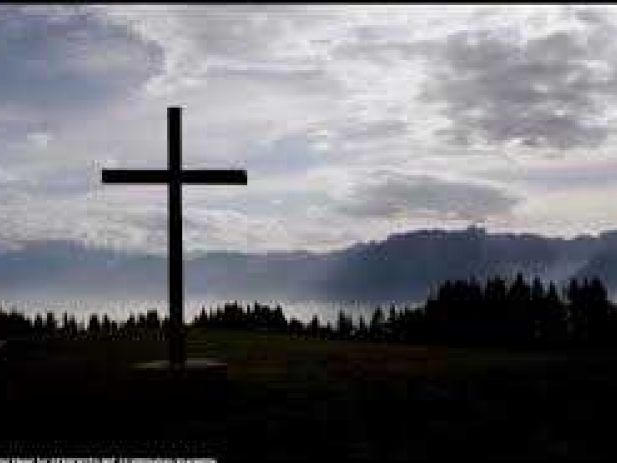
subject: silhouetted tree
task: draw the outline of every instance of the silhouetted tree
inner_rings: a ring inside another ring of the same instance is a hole
[[[606,289],[603,284],[598,278],[594,277],[588,283],[584,289],[585,293],[585,298],[587,302],[586,311],[587,328],[588,332],[587,336],[591,343],[597,345],[606,345],[609,341],[608,323],[609,321],[609,309],[610,305],[608,299]]]
[[[567,340],[567,315],[564,303],[561,301],[555,284],[551,282],[541,303],[537,308],[537,318],[539,322],[539,330],[541,342],[547,346],[554,346],[561,345]]]
[[[53,312],[47,312],[45,322],[44,332],[45,330],[46,335],[50,337],[55,335],[56,334],[57,326],[58,325]]]
[[[34,333],[37,338],[41,338],[44,336],[45,332],[43,319],[40,313],[35,314],[34,325]]]
[[[383,340],[385,333],[385,321],[383,311],[381,307],[377,307],[373,313],[370,323],[369,330],[369,337],[374,340]]]
[[[101,335],[103,338],[107,338],[111,336],[111,322],[107,314],[105,313],[102,320],[101,327]]]
[[[317,315],[313,315],[313,316],[310,323],[309,324],[309,333],[311,337],[319,337],[320,333],[320,325],[319,320]]]
[[[304,326],[301,321],[297,319],[292,317],[289,323],[288,329],[290,334],[295,335],[302,335],[304,332]]]
[[[162,338],[162,330],[161,323],[159,319],[159,315],[157,309],[152,309],[147,311],[146,315],[145,326],[146,334],[149,338],[160,339]]]
[[[87,330],[89,337],[97,338],[100,334],[101,328],[98,315],[96,313],[92,313],[89,319],[88,326]]]
[[[356,335],[355,337],[360,340],[364,340],[368,338],[369,332],[363,315],[360,315],[359,320],[358,327],[356,331]]]
[[[352,320],[342,311],[339,311],[338,316],[336,328],[337,333],[337,337],[341,339],[349,339],[351,336],[353,328]]]

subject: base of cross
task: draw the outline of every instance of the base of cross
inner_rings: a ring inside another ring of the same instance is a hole
[[[199,404],[211,406],[224,403],[226,399],[227,379],[227,364],[218,360],[209,358],[188,358],[181,364],[176,364],[166,360],[157,360],[134,364],[131,369],[129,385],[130,395],[136,402],[155,404],[160,406],[169,405],[173,408],[182,407],[184,411],[188,411],[185,407],[193,407]]]
[[[190,372],[213,373],[217,372],[220,373],[226,370],[227,364],[218,360],[206,358],[187,358],[183,363],[174,362],[170,362],[170,360],[157,360],[138,363],[133,365],[133,369],[145,372],[161,372],[165,371],[174,373],[175,372]]]

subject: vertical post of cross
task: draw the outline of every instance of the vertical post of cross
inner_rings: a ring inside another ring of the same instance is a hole
[[[169,297],[170,310],[169,329],[167,334],[169,338],[169,356],[172,367],[180,368],[184,365],[186,357],[185,346],[185,335],[183,319],[183,248],[182,217],[181,213],[182,207],[182,181],[181,177],[182,165],[181,120],[181,107],[168,107],[168,167],[169,175],[168,198],[168,237],[169,241],[168,246],[169,257],[168,261]]]

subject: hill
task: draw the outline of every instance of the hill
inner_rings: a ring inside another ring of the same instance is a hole
[[[480,228],[473,227],[463,230],[424,230],[392,235],[383,241],[359,243],[338,251],[319,253],[302,251],[249,254],[234,252],[213,252],[185,260],[186,291],[188,295],[220,299],[301,301],[306,300],[415,301],[424,299],[430,289],[447,279],[466,278],[472,275],[483,278],[498,274],[508,276],[520,271],[527,277],[535,276],[563,282],[570,277],[598,276],[605,281],[611,295],[617,292],[617,238],[617,231],[602,233],[596,237],[584,236],[568,239],[529,234],[488,233]],[[124,253],[108,249],[92,249],[77,243],[60,241],[30,242],[22,250],[0,253],[0,294],[2,299],[25,298],[105,297],[122,298],[166,298],[166,275],[167,269],[165,256]]]

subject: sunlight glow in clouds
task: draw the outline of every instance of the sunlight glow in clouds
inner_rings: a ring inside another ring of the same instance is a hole
[[[567,6],[370,6],[338,5],[26,6],[0,6],[0,195],[0,246],[9,247],[30,240],[65,239],[135,251],[164,252],[166,244],[166,195],[163,187],[100,185],[101,166],[160,168],[166,165],[166,106],[184,105],[184,167],[247,168],[250,177],[248,187],[185,187],[186,250],[193,251],[220,249],[255,251],[290,249],[324,250],[418,228],[452,228],[479,222],[489,229],[568,235],[617,227],[617,212],[611,199],[617,194],[615,118],[617,110],[617,10],[613,7]]]

